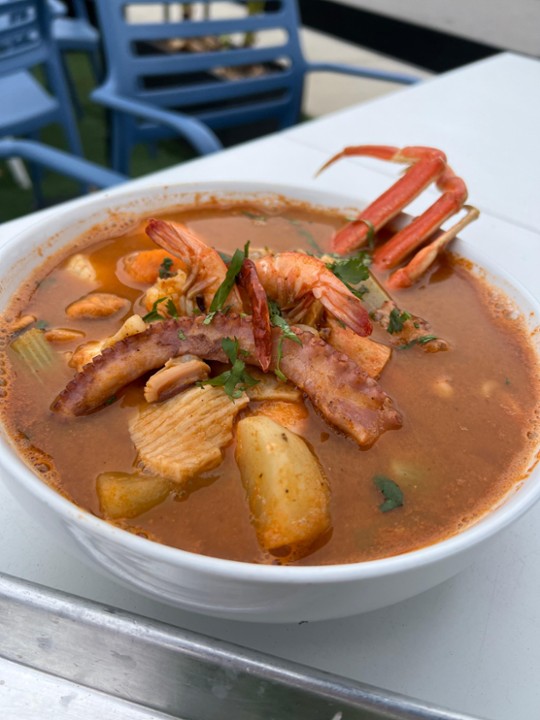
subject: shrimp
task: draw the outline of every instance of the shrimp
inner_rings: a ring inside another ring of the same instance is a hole
[[[284,311],[293,310],[294,322],[299,322],[298,312],[300,308],[307,311],[314,300],[318,300],[328,312],[351,328],[359,335],[366,336],[371,333],[372,327],[368,313],[362,303],[326,265],[321,259],[300,252],[285,252],[274,255],[268,255],[255,261],[256,269],[262,285],[269,297],[277,302]]]
[[[227,268],[217,251],[209,246],[193,232],[184,225],[180,223],[155,219],[151,219],[146,226],[146,233],[154,242],[173,255],[182,259],[187,266],[187,278],[183,288],[184,296],[196,306],[196,297],[203,297],[205,310],[209,309],[215,294],[225,277]],[[241,312],[243,308],[241,299],[237,288],[233,287],[224,305],[236,312]]]

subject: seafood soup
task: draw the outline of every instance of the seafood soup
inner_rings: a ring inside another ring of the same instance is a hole
[[[475,274],[469,264],[444,252],[411,288],[386,291],[387,275],[372,264],[371,244],[345,258],[331,254],[331,237],[346,219],[339,213],[284,199],[272,206],[217,200],[138,220],[119,235],[104,238],[97,228],[44,264],[19,292],[4,315],[2,353],[6,371],[1,414],[19,454],[43,481],[90,513],[149,540],[205,555],[252,563],[314,565],[358,562],[400,554],[441,541],[475,522],[505,497],[529,472],[538,438],[538,363],[525,324],[508,301]]]

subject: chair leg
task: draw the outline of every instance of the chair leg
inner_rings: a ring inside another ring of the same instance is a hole
[[[32,182],[25,164],[21,158],[16,156],[6,158],[6,163],[10,171],[13,178],[19,187],[25,190],[28,190],[32,188]],[[12,138],[3,138],[6,140],[10,140]]]
[[[132,147],[131,133],[128,127],[123,114],[115,111],[111,111],[110,122],[110,162],[112,169],[122,174],[129,176],[130,172],[131,149]]]
[[[42,186],[43,168],[36,163],[29,162],[28,165],[28,169],[33,190],[34,201],[36,208],[41,209],[45,204]],[[31,139],[39,141],[39,131],[30,135]]]
[[[76,85],[71,74],[69,69],[67,60],[64,54],[62,52],[61,57],[61,61],[72,102],[75,113],[79,119],[83,116],[82,106],[79,100]]]

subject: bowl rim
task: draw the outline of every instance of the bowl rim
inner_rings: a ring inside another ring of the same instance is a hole
[[[399,574],[437,563],[443,559],[458,555],[481,544],[526,513],[540,498],[540,453],[521,478],[496,506],[460,532],[429,545],[397,555],[359,562],[316,565],[271,565],[217,558],[180,549],[137,536],[98,517],[67,499],[32,472],[17,453],[8,434],[2,426],[0,441],[0,467],[45,504],[49,506],[64,520],[83,524],[95,536],[150,560],[211,575],[220,575],[232,580],[285,584],[289,585],[339,583]],[[308,202],[317,207],[343,208],[361,205],[361,201],[353,199],[349,194],[306,186],[259,182],[231,181],[209,181],[140,187],[113,194],[106,192],[55,215],[45,223],[44,237],[36,239],[37,220],[0,244],[0,267],[9,267],[9,251],[16,245],[30,243],[40,245],[56,234],[68,231],[81,221],[81,213],[86,213],[85,220],[91,220],[104,210],[122,213],[125,206],[136,201],[147,202],[161,198],[173,200],[178,196],[211,193],[228,193],[232,195],[276,195]],[[508,272],[459,239],[459,247],[465,247],[465,257],[488,276],[488,281],[497,288],[514,291],[528,306],[529,326],[533,318],[540,324],[540,301]],[[175,206],[178,202],[152,206],[162,211]],[[99,218],[92,222],[85,222],[81,232],[100,222]],[[148,214],[149,210],[142,207],[136,212]],[[125,212],[134,213],[134,208],[126,207]]]

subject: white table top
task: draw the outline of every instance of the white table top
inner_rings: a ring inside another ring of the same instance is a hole
[[[213,619],[170,608],[132,592],[80,564],[41,532],[0,484],[0,571],[257,649],[491,720],[529,720],[540,717],[540,561],[540,507],[534,509],[497,540],[490,556],[439,587],[393,607],[347,619],[298,625],[270,626]],[[535,202],[539,188],[540,146],[536,135],[540,126],[540,62],[507,53],[317,121],[137,180],[131,186],[211,180],[261,180],[358,193],[359,200],[371,199],[388,186],[396,167],[361,159],[342,161],[315,180],[313,175],[328,156],[348,144],[432,145],[445,150],[454,169],[468,182],[471,202],[482,209],[482,218],[464,231],[465,239],[489,254],[539,297],[540,215]],[[43,222],[63,209],[57,207],[0,226],[0,242],[34,222]]]

